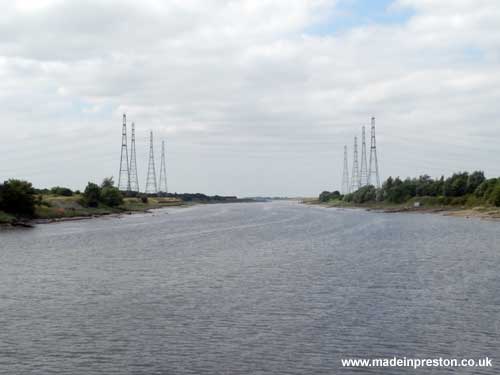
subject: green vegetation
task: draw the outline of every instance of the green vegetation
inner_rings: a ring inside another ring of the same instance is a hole
[[[70,189],[69,188],[56,186],[50,189],[50,193],[54,195],[67,196],[71,196],[73,195],[73,191]]]
[[[62,187],[55,187],[51,189],[35,190],[29,182],[16,180],[9,180],[0,185],[0,224],[30,224],[25,221],[33,219],[54,220],[124,213],[136,211],[146,211],[150,209],[157,208],[182,205],[183,201],[174,197],[162,197],[164,198],[141,196],[124,198],[123,194],[115,186],[112,178],[107,178],[99,185],[89,182],[83,193]]]
[[[341,195],[339,191],[330,192],[326,191],[323,191],[319,196],[319,201],[322,202],[327,202],[331,200],[337,200],[341,198]]]
[[[402,179],[390,177],[385,181],[379,190],[370,185],[361,188],[354,192],[342,196],[336,192],[330,193],[326,191],[320,194],[319,201],[339,205],[358,205],[395,206],[442,207],[461,207],[465,208],[478,207],[500,207],[500,179],[494,178],[486,179],[482,171],[476,171],[472,173],[464,172],[455,173],[446,179],[443,176],[437,180],[425,175],[415,178]]]
[[[34,198],[35,191],[30,182],[20,180],[12,179],[0,184],[0,210],[15,217],[31,217],[34,215],[35,207],[35,196]],[[5,214],[3,214],[4,218]]]
[[[94,183],[89,182],[83,194],[83,197],[81,201],[82,205],[89,207],[99,207],[99,205],[103,205],[109,207],[115,207],[119,206],[123,204],[123,196],[119,189],[114,186],[114,182],[112,177],[108,178],[105,178],[100,186]]]
[[[12,215],[6,213],[2,211],[0,211],[0,224],[4,224],[13,222],[15,219],[16,218]]]

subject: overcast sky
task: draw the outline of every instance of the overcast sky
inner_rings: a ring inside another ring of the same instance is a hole
[[[87,181],[99,181],[106,176],[118,176],[121,139],[121,114],[136,123],[139,181],[143,189],[147,167],[149,129],[155,133],[157,166],[159,162],[161,139],[167,142],[167,172],[170,191],[247,195],[315,195],[323,190],[340,189],[344,143],[352,150],[353,137],[376,115],[379,159],[382,178],[398,175],[404,177],[426,173],[435,176],[461,170],[483,169],[489,176],[500,176],[500,5],[498,0],[243,0],[239,1],[219,0],[95,0],[75,1],[39,0],[0,0],[0,179],[26,178],[39,188],[60,185],[83,189]]]

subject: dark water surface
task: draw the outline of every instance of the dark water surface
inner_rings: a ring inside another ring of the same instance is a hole
[[[489,374],[500,373],[500,223],[419,214],[381,214],[310,207],[288,202],[199,206],[185,209],[170,209],[152,214],[43,225],[31,230],[0,230],[0,374],[331,374],[356,372],[341,368],[340,358],[351,357],[493,358],[494,368],[411,370],[407,373],[442,373]],[[401,369],[357,369],[358,373],[398,374],[406,371]]]

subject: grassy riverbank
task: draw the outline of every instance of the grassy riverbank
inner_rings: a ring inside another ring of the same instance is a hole
[[[0,210],[0,224],[10,224],[36,222],[48,222],[91,217],[115,214],[126,214],[136,212],[146,212],[152,209],[173,206],[180,206],[186,204],[182,200],[171,198],[162,198],[150,197],[147,202],[143,202],[140,198],[125,198],[122,204],[116,207],[111,207],[101,204],[96,207],[87,207],[82,204],[82,197],[79,193],[71,196],[42,195],[41,203],[35,207],[35,213],[32,220],[19,220],[14,216]]]
[[[444,204],[436,197],[415,197],[406,202],[400,204],[385,202],[375,202],[359,203],[349,202],[339,199],[335,199],[324,202],[314,198],[302,200],[304,204],[319,205],[326,207],[344,208],[348,209],[352,208],[363,209],[370,211],[377,211],[387,213],[409,212],[418,213],[438,213],[443,215],[469,218],[472,217],[494,220],[500,220],[500,208],[490,205],[475,205],[472,200],[461,204],[454,202],[451,204]]]

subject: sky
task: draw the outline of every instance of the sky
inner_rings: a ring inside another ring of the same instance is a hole
[[[166,140],[169,191],[246,196],[266,195],[309,196],[341,187],[344,144],[348,146],[351,166],[353,138],[376,116],[379,166],[382,180],[390,176],[447,175],[459,170],[483,170],[491,177],[500,175],[500,6],[497,0],[211,0],[85,0],[0,0],[0,180],[19,178],[31,181],[37,187],[65,186],[82,190],[87,182],[119,175],[122,114],[136,124],[139,184],[143,190],[146,177],[149,130],[154,132],[157,169],[160,163],[161,140]]]

